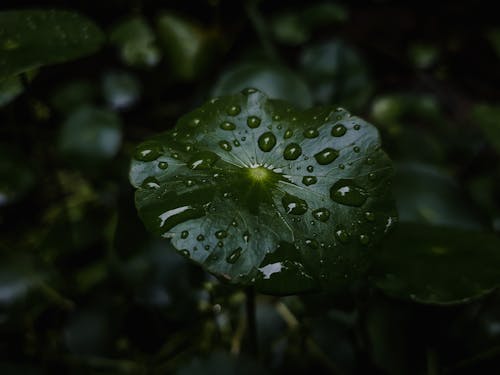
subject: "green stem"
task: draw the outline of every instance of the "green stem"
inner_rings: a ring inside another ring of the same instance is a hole
[[[251,287],[245,288],[246,302],[246,306],[247,328],[247,335],[248,339],[249,351],[252,355],[257,356],[258,354],[258,345],[257,334],[256,319],[255,296],[255,290]]]

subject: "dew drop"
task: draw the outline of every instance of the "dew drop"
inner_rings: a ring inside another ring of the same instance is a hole
[[[369,157],[367,158],[366,159],[366,164],[371,165],[373,165],[375,161],[374,160],[373,158]]]
[[[205,245],[204,248],[207,252],[210,248],[210,245]]]
[[[354,127],[355,130],[360,130],[361,126],[359,124],[355,124]]]
[[[231,223],[231,224],[233,227],[237,227],[238,225],[237,221],[235,220],[234,219]]]
[[[247,243],[249,242],[250,234],[247,232],[246,231],[243,235],[243,240]]]
[[[367,199],[368,195],[365,190],[355,185],[351,180],[345,179],[341,179],[334,184],[330,189],[330,195],[331,199],[338,203],[350,206],[358,207],[364,204]]]
[[[195,118],[191,120],[189,124],[193,127],[194,127],[198,126],[201,122],[202,121],[198,118]]]
[[[317,129],[315,128],[308,128],[310,129],[306,129],[303,133],[304,137],[309,138],[314,138],[318,137],[319,133]]]
[[[313,156],[315,157],[315,158],[318,163],[318,164],[325,165],[332,163],[339,155],[339,151],[332,149],[334,148],[326,148]]]
[[[349,241],[350,237],[349,233],[344,229],[342,228],[337,228],[335,232],[335,236],[339,242],[340,241],[342,243],[346,243]]]
[[[260,123],[261,123],[261,119],[255,116],[249,116],[247,119],[247,123],[248,127],[254,129],[258,127],[259,127]]]
[[[163,170],[167,169],[168,167],[168,163],[164,161],[158,163],[158,167]]]
[[[258,90],[254,88],[246,88],[242,90],[241,93],[245,95],[249,95],[257,92]]]
[[[268,132],[264,133],[259,137],[258,142],[259,147],[262,151],[267,152],[271,151],[276,144],[276,139],[275,135],[271,132]]]
[[[219,156],[214,153],[210,151],[203,151],[199,152],[190,159],[188,163],[189,168],[193,170],[206,169],[210,168],[219,158]]]
[[[319,221],[324,222],[328,221],[328,220],[330,216],[330,212],[328,209],[324,208],[319,208],[313,211],[312,210],[312,215],[315,219]]]
[[[220,230],[215,232],[215,237],[218,239],[222,239],[227,237],[228,233],[224,230]]]
[[[189,232],[187,231],[182,231],[181,233],[181,237],[182,239],[186,239],[189,235]]]
[[[376,179],[376,174],[374,173],[369,173],[368,178],[373,181],[374,180]]]
[[[286,193],[284,197],[282,199],[282,204],[287,214],[300,215],[304,214],[307,211],[308,207],[306,201],[299,198],[290,194]]]
[[[145,178],[141,185],[142,188],[149,189],[156,189],[160,188],[159,181],[154,177],[152,176]]]
[[[338,125],[333,126],[331,131],[331,135],[335,137],[339,137],[343,136],[346,132],[347,130],[345,126],[341,124],[336,124]]]
[[[274,121],[279,121],[281,119],[280,115],[274,115],[273,118]]]
[[[240,257],[242,252],[242,248],[240,247],[238,247],[238,248],[232,251],[226,258],[227,263],[234,264]]]
[[[192,180],[187,180],[186,182],[186,186],[189,187],[190,187],[194,185],[194,181]]]
[[[219,127],[224,130],[229,131],[235,130],[236,128],[235,124],[231,122],[225,121],[226,122],[222,122]]]
[[[224,245],[224,243],[222,241],[218,241],[217,244],[218,247],[223,247]]]
[[[365,217],[367,221],[373,222],[375,219],[375,215],[374,213],[370,211],[366,211],[364,214]]]
[[[134,154],[134,158],[140,161],[149,162],[157,159],[163,153],[162,148],[160,144],[156,142],[149,142],[142,144],[137,147]]]
[[[319,244],[317,240],[313,239],[306,239],[305,242],[305,244],[309,247],[313,249],[317,249],[319,246]]]
[[[239,147],[240,146],[240,142],[239,141],[235,139],[234,141],[233,139],[233,143],[235,147]]]
[[[234,105],[227,109],[227,113],[231,116],[235,116],[239,114],[241,110],[240,106]]]
[[[314,167],[312,165],[308,165],[310,166],[307,166],[306,170],[311,173],[314,171]]]
[[[287,139],[291,137],[292,137],[293,133],[293,131],[289,129],[287,129],[284,134],[284,138]]]
[[[184,256],[185,257],[189,258],[190,256],[190,254],[188,250],[184,249],[182,250],[180,250],[180,254]]]
[[[205,238],[203,234],[199,234],[196,239],[199,241],[203,241]]]
[[[353,150],[355,153],[359,153],[360,151],[360,147],[356,146],[353,148]]]
[[[300,146],[296,143],[292,143],[288,145],[285,148],[283,153],[284,159],[289,160],[295,160],[302,154],[302,150]]]
[[[222,140],[218,142],[218,143],[221,148],[226,151],[231,151],[232,149],[232,147],[228,141]]]
[[[343,164],[339,164],[338,168],[339,166],[339,169],[344,170],[345,169],[345,165]]]
[[[307,186],[313,185],[313,184],[317,183],[317,177],[313,176],[304,176],[302,179],[302,183]]]
[[[366,245],[370,242],[370,238],[369,236],[365,234],[361,234],[359,237],[359,240],[361,244]]]

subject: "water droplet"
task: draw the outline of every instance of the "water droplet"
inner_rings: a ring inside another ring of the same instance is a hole
[[[307,186],[313,185],[313,184],[317,183],[317,177],[313,176],[304,176],[302,179],[302,183]]]
[[[210,245],[205,245],[204,248],[207,252],[210,248]]]
[[[182,239],[186,239],[189,235],[189,232],[187,231],[182,231],[181,233],[181,237]]]
[[[228,255],[226,259],[227,263],[234,264],[240,257],[242,252],[242,248],[240,247],[238,247],[238,248],[234,250]]]
[[[329,164],[335,160],[339,155],[339,151],[332,149],[334,148],[325,148],[325,149],[318,153],[314,155],[315,158],[318,163],[318,164],[325,165]]]
[[[290,194],[286,193],[284,197],[282,199],[282,204],[287,214],[300,215],[304,214],[307,211],[308,207],[306,201],[299,198]]]
[[[335,137],[339,137],[343,136],[346,132],[347,130],[345,126],[341,124],[336,124],[338,125],[333,126],[331,131],[331,135]]]
[[[367,199],[368,195],[365,190],[361,188],[356,186],[351,180],[341,179],[332,186],[330,190],[330,195],[331,199],[338,203],[350,206],[358,207],[364,204]]]
[[[199,241],[203,241],[205,238],[203,234],[199,234],[196,239]]]
[[[365,234],[361,234],[359,237],[359,240],[361,244],[366,245],[370,242],[370,238],[369,236]]]
[[[344,229],[342,228],[337,228],[335,232],[335,236],[339,242],[340,241],[342,243],[346,243],[349,241],[350,237],[349,233]]]
[[[165,233],[172,228],[177,225],[183,222],[201,217],[205,214],[204,210],[190,206],[182,206],[167,210],[158,216],[158,227]]]
[[[220,230],[215,232],[215,237],[218,239],[222,239],[227,237],[228,233],[224,230]]]
[[[250,234],[247,232],[246,231],[243,235],[243,240],[247,243],[249,242]]]
[[[167,169],[168,167],[168,163],[164,161],[158,163],[158,167],[163,170]]]
[[[283,153],[284,159],[289,160],[295,160],[302,154],[302,150],[300,146],[296,143],[292,143],[288,145],[285,148]]]
[[[307,166],[306,170],[311,173],[314,171],[314,167],[312,165],[308,165],[310,166]]]
[[[291,137],[292,137],[293,133],[293,131],[289,129],[287,129],[284,134],[284,138],[287,139]]]
[[[360,130],[361,126],[359,124],[355,124],[354,127],[355,130]]]
[[[188,250],[184,249],[182,250],[180,250],[180,254],[184,256],[185,257],[189,258],[190,256],[190,254]]]
[[[177,159],[179,158],[179,154],[177,153],[173,153],[171,154],[172,158]]]
[[[343,164],[339,164],[338,168],[339,166],[339,170],[340,168],[341,170],[345,169],[345,165]]]
[[[374,180],[376,179],[376,174],[374,173],[369,173],[368,178],[373,181]]]
[[[319,133],[317,129],[315,128],[308,128],[310,129],[306,129],[303,133],[304,137],[309,138],[314,138],[318,137]]]
[[[306,239],[305,242],[305,244],[309,247],[313,249],[317,249],[319,246],[319,244],[317,240],[313,239]]]
[[[356,146],[353,148],[353,150],[355,153],[359,153],[360,151],[360,147]]]
[[[194,127],[198,126],[201,122],[202,121],[198,118],[195,118],[191,120],[189,124],[193,127]]]
[[[222,123],[221,123],[219,127],[224,130],[229,131],[235,130],[236,128],[235,124],[231,122],[226,121]]]
[[[237,227],[238,225],[237,221],[235,220],[234,219],[231,223],[231,224],[233,227]]]
[[[257,128],[260,124],[261,123],[261,119],[255,116],[249,116],[247,119],[247,123],[248,127],[253,128],[251,129]]]
[[[206,169],[210,168],[219,158],[219,156],[214,153],[210,151],[203,151],[199,152],[190,159],[188,164],[189,168],[193,170]]]
[[[233,105],[227,109],[227,113],[232,116],[238,115],[240,113],[241,109],[238,105]]]
[[[274,115],[273,118],[274,121],[279,121],[281,119],[280,115]]]
[[[140,161],[148,162],[151,161],[156,160],[159,156],[163,154],[162,146],[157,142],[148,142],[142,144],[137,147],[134,154],[134,158]]]
[[[365,217],[367,221],[371,221],[371,222],[375,220],[375,215],[374,213],[370,211],[366,211],[364,214]]]
[[[373,158],[369,157],[367,157],[366,160],[366,164],[371,165],[373,165],[375,161],[374,160]]]
[[[242,90],[241,93],[245,95],[249,95],[257,92],[258,90],[254,88],[246,88]]]
[[[187,180],[186,182],[186,186],[189,187],[190,187],[194,185],[194,181],[192,180]]]
[[[233,142],[234,146],[239,147],[240,146],[240,142],[239,141],[235,139],[234,141],[233,139]]]
[[[142,188],[149,189],[156,189],[160,188],[159,181],[154,177],[152,176],[145,178],[141,185]]]
[[[261,135],[258,140],[258,144],[260,149],[265,152],[268,152],[272,150],[276,143],[276,139],[275,135],[271,132],[266,132]]]
[[[232,147],[228,141],[222,140],[223,141],[219,141],[218,143],[221,148],[226,151],[231,151],[232,149]]]
[[[328,209],[324,208],[319,208],[313,211],[312,212],[312,216],[317,220],[324,222],[328,221],[328,220],[330,216],[330,212]]]
[[[217,244],[218,247],[223,247],[224,245],[224,243],[222,241],[218,241]]]

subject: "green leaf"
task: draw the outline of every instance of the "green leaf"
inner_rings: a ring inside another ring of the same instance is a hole
[[[160,59],[160,52],[155,42],[155,36],[151,28],[148,24],[146,20],[140,17],[136,17],[122,22],[115,26],[111,32],[110,37],[111,42],[119,47],[121,59],[127,64],[131,66],[142,67],[151,67],[156,65]]]
[[[85,56],[93,53],[104,43],[104,37],[101,31],[92,21],[74,12],[55,10],[46,11],[38,10],[23,10],[21,11],[8,11],[0,12],[0,77],[18,74],[41,66],[64,62]]]
[[[309,108],[312,104],[312,97],[309,89],[303,79],[292,71],[283,66],[265,62],[254,62],[250,63],[243,63],[235,66],[223,73],[216,83],[212,91],[213,96],[231,95],[239,92],[247,87],[253,87],[267,94],[270,98],[286,100],[298,107],[303,108]]]
[[[0,107],[5,105],[9,103],[13,100],[23,92],[23,86],[20,78],[15,76],[10,77],[0,80]]]
[[[140,83],[133,75],[123,72],[110,72],[103,78],[102,87],[103,95],[110,106],[114,109],[120,109],[122,110],[132,106],[138,100],[141,93],[141,87]]]
[[[473,108],[472,115],[473,121],[480,127],[484,134],[487,140],[495,149],[500,154],[500,107],[491,106],[483,104],[477,105]]]
[[[136,189],[136,206],[145,225],[156,234],[170,238],[175,248],[211,272],[232,283],[257,284],[259,289],[274,294],[287,294],[315,288],[320,285],[329,288],[340,287],[363,273],[370,254],[370,245],[376,243],[395,221],[395,213],[388,186],[392,171],[390,161],[380,147],[380,139],[375,127],[339,108],[322,108],[299,111],[282,101],[272,100],[256,89],[247,89],[241,94],[214,99],[181,118],[174,130],[155,137],[138,146],[131,166],[130,179]]]
[[[376,255],[374,270],[375,279],[378,287],[388,294],[398,297],[424,303],[441,304],[449,304],[465,302],[473,298],[483,295],[498,286],[500,279],[500,238],[491,234],[474,231],[430,226],[415,224],[400,224],[396,230],[382,243],[382,249]]]
[[[121,132],[121,122],[118,116],[114,112],[90,107],[82,107],[69,116],[64,123],[59,136],[59,148],[62,153],[68,156],[73,157],[82,161],[95,161],[108,159],[113,157],[117,152],[121,144],[122,133]]]

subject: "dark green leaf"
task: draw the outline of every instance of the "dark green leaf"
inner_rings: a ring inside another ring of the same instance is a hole
[[[500,239],[493,235],[481,232],[413,224],[400,224],[396,230],[382,243],[382,249],[376,255],[374,272],[377,285],[388,294],[398,297],[424,303],[443,304],[460,303],[482,295],[497,287],[500,281]]]
[[[212,91],[213,96],[229,95],[234,94],[239,92],[247,87],[253,87],[266,93],[270,98],[286,100],[301,108],[309,108],[312,104],[312,99],[310,91],[304,81],[297,75],[285,67],[271,63],[261,62],[254,62],[240,64],[228,70],[219,78]]]
[[[371,245],[377,242],[396,220],[388,185],[392,172],[390,161],[381,149],[378,132],[373,126],[341,109],[326,108],[298,111],[285,102],[271,100],[255,89],[248,89],[241,94],[214,99],[180,119],[175,130],[156,137],[137,146],[129,177],[136,188],[136,205],[141,217],[148,228],[159,235],[171,238],[175,248],[211,272],[233,283],[268,285],[271,293],[284,294],[309,289],[318,285],[334,288],[348,282],[364,271]]]
[[[484,134],[488,142],[495,148],[498,153],[500,153],[500,107],[491,106],[482,104],[474,107],[472,114],[473,119],[476,124],[480,127]]]
[[[8,11],[0,12],[0,51],[2,51],[0,59],[0,77],[18,74],[41,66],[64,62],[88,55],[95,52],[105,40],[101,31],[92,21],[74,12],[55,10],[48,11],[36,10],[23,10],[21,11]]]
[[[35,175],[33,169],[16,150],[6,145],[0,144],[0,207],[14,202],[27,193],[33,186],[35,182]]]
[[[102,87],[104,96],[109,104],[114,109],[125,109],[133,105],[139,98],[141,91],[141,87],[139,81],[133,76],[124,72],[110,72],[103,78]]]
[[[23,92],[23,86],[21,80],[19,77],[14,76],[10,77],[0,80],[0,107],[7,104],[13,100]]]

